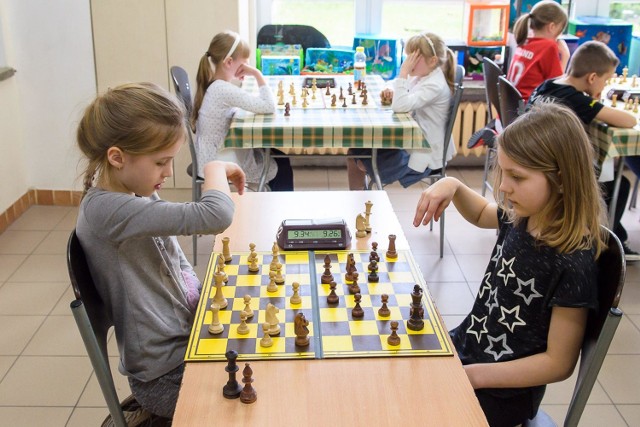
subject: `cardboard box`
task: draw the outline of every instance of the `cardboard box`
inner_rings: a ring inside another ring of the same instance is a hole
[[[303,50],[300,44],[289,45],[285,44],[268,45],[260,44],[256,52],[256,67],[265,75],[299,75],[304,63]]]

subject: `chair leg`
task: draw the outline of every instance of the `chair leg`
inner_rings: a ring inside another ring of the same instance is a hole
[[[635,210],[637,200],[639,183],[639,179],[640,178],[636,177],[629,204],[629,209],[634,208]]]
[[[489,186],[487,180],[492,150],[491,148],[487,148],[485,157],[485,161],[483,174],[482,183],[482,195],[484,198],[486,191],[486,190]]]
[[[193,265],[194,267],[197,263],[197,238],[198,238],[197,234],[194,234],[192,237],[193,255]]]
[[[445,220],[445,215],[444,210],[439,221],[440,223],[440,258],[443,258],[444,236]]]

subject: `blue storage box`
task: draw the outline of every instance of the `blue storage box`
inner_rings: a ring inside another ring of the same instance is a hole
[[[568,30],[569,33],[575,35],[579,38],[579,44],[592,40],[602,41],[610,47],[619,59],[620,63],[616,71],[617,74],[621,74],[623,68],[629,66],[629,54],[632,35],[632,24],[622,20],[610,18],[593,16],[580,16],[569,21]]]
[[[541,0],[520,0],[521,4],[520,10],[520,14],[530,13],[534,5]],[[518,0],[510,0],[510,9],[509,28],[513,28],[514,23],[515,24],[517,12],[517,4]],[[560,4],[561,4],[561,0],[553,0]]]
[[[354,37],[353,49],[359,46],[363,46],[367,60],[367,73],[379,75],[385,80],[392,79],[396,76],[398,70],[399,58],[399,54],[398,50],[399,42],[396,38],[385,38],[379,35],[359,34]]]
[[[279,44],[274,45],[259,45],[256,54],[256,67],[261,70],[264,75],[299,75],[303,64],[303,51],[301,45],[297,44],[293,45]]]
[[[635,74],[640,76],[640,35],[633,35],[632,38],[630,50],[630,56],[628,68],[628,75],[631,76]]]
[[[305,65],[301,74],[338,74],[353,73],[353,64],[355,51],[347,49],[325,48],[307,48],[305,58]]]

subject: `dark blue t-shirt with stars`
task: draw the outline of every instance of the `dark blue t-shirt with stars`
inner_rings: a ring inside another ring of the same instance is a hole
[[[499,235],[471,312],[460,325],[450,332],[455,347],[463,364],[488,363],[500,362],[518,359],[546,351],[548,334],[553,306],[577,308],[583,307],[595,309],[597,305],[596,265],[593,250],[580,250],[567,254],[561,254],[555,249],[537,242],[526,230],[526,220],[516,227],[507,221],[499,209]],[[496,395],[507,396],[522,393],[525,389],[495,389]]]

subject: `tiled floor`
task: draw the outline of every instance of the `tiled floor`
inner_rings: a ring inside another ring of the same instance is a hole
[[[107,413],[104,402],[69,308],[72,297],[65,261],[66,240],[74,226],[77,208],[34,206],[0,235],[0,426],[98,426]],[[456,326],[470,309],[495,239],[495,231],[476,229],[468,224],[453,209],[447,213],[445,252],[443,260],[438,257],[439,227],[430,232],[425,226],[417,229],[410,225],[421,187],[405,189],[392,185],[386,189],[438,307],[449,328]],[[640,268],[639,264],[629,266],[621,306],[625,313],[582,419],[581,426],[640,426]],[[336,168],[306,168],[295,169],[296,190],[344,190],[348,189],[345,170]],[[572,392],[574,378],[549,387],[543,403],[544,409],[558,421],[562,420]],[[640,250],[640,225],[638,211],[626,212],[623,222],[630,231],[632,246]],[[482,171],[478,169],[450,168],[448,173],[460,178],[479,191]],[[189,200],[190,191],[165,190],[162,195],[170,200]],[[116,372],[117,387],[122,398],[129,394],[126,380]],[[211,242],[202,237],[198,247],[201,254],[206,255]],[[190,238],[182,239],[186,254],[191,252]],[[109,354],[118,354],[112,338]],[[205,267],[202,261],[196,269],[201,275]],[[112,358],[112,366],[117,366],[117,358]]]

